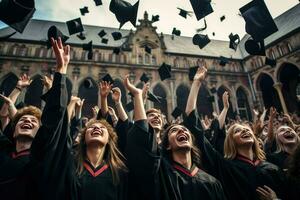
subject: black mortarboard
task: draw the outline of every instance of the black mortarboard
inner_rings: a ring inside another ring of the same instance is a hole
[[[93,49],[93,45],[91,40],[90,42],[82,45],[83,50],[90,51]]]
[[[264,39],[270,35],[278,31],[278,29],[274,21],[271,16],[265,3],[263,0],[254,0],[239,9],[246,23],[246,32],[256,41],[260,41]]]
[[[96,6],[102,5],[102,0],[94,0]]]
[[[192,6],[197,19],[198,20],[199,20],[213,12],[213,10],[210,4],[211,0],[190,0]]]
[[[111,84],[115,83],[114,82],[111,76],[109,76],[111,75],[107,73],[103,78],[102,76],[102,81],[105,81],[110,83]]]
[[[220,56],[219,60],[220,59],[219,63],[221,66],[225,66],[228,62],[228,58],[221,56]]]
[[[263,56],[267,55],[265,53],[265,47],[263,39],[261,42],[257,42],[250,38],[251,39],[248,39],[245,43],[245,50],[251,55],[259,55]]]
[[[214,102],[214,96],[207,96],[207,100],[210,102]]]
[[[146,50],[144,51],[150,54],[151,54],[151,48],[149,46],[145,45],[144,49]]]
[[[21,1],[11,0],[4,0],[0,1],[0,20],[8,25],[12,28],[21,33],[23,32],[26,26],[32,17],[36,9],[35,8],[35,4],[34,0],[26,0]]]
[[[122,34],[119,32],[112,32],[111,34],[114,40],[120,40],[122,38]]]
[[[112,13],[114,13],[117,19],[120,24],[119,29],[127,22],[130,21],[134,27],[135,26],[136,22],[136,21],[139,3],[139,1],[138,1],[133,5],[132,5],[128,2],[121,0],[111,0],[110,4],[109,9]]]
[[[106,30],[101,30],[98,34],[100,38],[101,36],[101,38],[107,34],[105,31]]]
[[[70,35],[74,35],[72,34],[83,32],[84,30],[82,23],[80,18],[77,18],[66,22],[68,28],[69,34]]]
[[[79,33],[81,34],[75,35],[81,40],[85,40],[86,39],[86,35],[82,32]]]
[[[210,90],[212,94],[216,93],[217,91],[215,87],[212,87]]]
[[[215,36],[215,32],[212,32],[212,35]]]
[[[159,21],[159,15],[152,15],[152,20],[150,21],[155,22]]]
[[[102,38],[101,43],[107,44],[108,43],[108,39],[104,38]]]
[[[129,112],[133,110],[134,110],[134,103],[132,101],[127,104],[125,106],[126,111]]]
[[[270,65],[271,67],[275,67],[277,63],[277,61],[273,59],[266,57],[265,59],[265,63],[266,65]]]
[[[86,6],[82,8],[80,8],[80,12],[83,17],[86,13],[89,13],[88,7]]]
[[[199,34],[195,34],[193,37],[193,43],[194,45],[198,45],[200,48],[201,49],[205,47],[210,41],[209,37],[208,36],[208,35]]]
[[[89,51],[87,56],[88,60],[92,60],[93,58],[93,51],[91,50]]]
[[[119,47],[115,47],[113,50],[113,53],[118,55],[120,53],[121,49]]]
[[[206,30],[207,26],[206,20],[204,18],[204,27],[198,29],[195,31],[200,32]]]
[[[220,17],[220,20],[221,22],[225,20],[225,15],[224,15]]]
[[[160,102],[161,98],[162,97],[156,96],[156,95],[149,91],[148,91],[147,95],[147,99],[152,102],[155,103],[161,104],[161,100]]]
[[[142,82],[147,83],[149,80],[149,76],[148,78],[147,74],[143,73],[141,77],[140,76],[140,81],[144,81]]]
[[[231,33],[230,32],[229,39],[230,39],[229,48],[236,50],[238,45],[240,42],[240,38],[238,34],[234,34],[234,35]]]
[[[62,41],[63,45],[69,38],[69,37],[65,35],[55,26],[51,26],[48,30],[48,35],[47,33],[48,39],[47,45],[49,49],[51,46],[51,42],[50,44],[51,38],[54,38],[56,40],[60,37]]]
[[[189,75],[188,73],[189,77],[189,80],[192,81],[193,81],[195,75],[199,67],[197,66],[193,66],[195,67],[190,67],[189,70]]]
[[[173,35],[180,36],[181,32],[182,31],[175,29],[177,28],[173,28],[172,33]]]
[[[171,78],[171,66],[165,63],[163,63],[158,70],[160,77],[160,78],[162,81],[166,79]]]
[[[181,8],[178,7],[176,8],[180,10],[179,15],[185,18],[187,18],[187,15],[191,16],[192,11],[191,13],[191,11],[187,11]]]
[[[88,79],[85,79],[83,83],[85,88],[88,89],[92,88],[94,84],[93,83],[91,79],[87,78]]]
[[[171,115],[176,119],[181,115],[182,115],[183,111],[179,108],[177,107],[172,111]]]

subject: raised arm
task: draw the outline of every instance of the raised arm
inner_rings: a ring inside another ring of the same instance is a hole
[[[100,89],[99,93],[101,97],[101,103],[100,101],[101,106],[100,108],[102,116],[106,116],[108,112],[108,105],[107,98],[111,91],[112,85],[113,84],[109,84],[111,83],[105,81],[101,81],[99,85],[99,89]]]
[[[224,106],[222,111],[218,117],[219,124],[219,128],[222,129],[224,127],[227,113],[229,108],[229,96],[227,91],[226,90],[223,94],[222,98],[223,102],[223,104]]]
[[[126,121],[128,118],[127,114],[124,109],[121,101],[122,94],[120,88],[116,87],[112,89],[112,98],[115,103],[115,104],[117,111],[118,118],[123,121]]]

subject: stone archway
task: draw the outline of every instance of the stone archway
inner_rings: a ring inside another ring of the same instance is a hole
[[[155,102],[154,103],[154,108],[160,109],[162,113],[164,113],[167,117],[168,115],[168,107],[167,98],[167,94],[163,86],[159,83],[153,88],[153,94],[159,97],[161,97],[160,101],[162,102],[160,104]]]
[[[212,104],[214,100],[210,94],[209,91],[206,86],[202,84],[199,90],[197,100],[197,110],[200,116],[205,117],[203,116],[207,115],[211,117],[213,112],[213,108]]]
[[[82,98],[80,99],[85,99],[82,110],[82,116],[90,118],[92,118],[92,107],[98,105],[98,87],[96,82],[93,78],[89,77],[86,77],[81,83],[79,87],[78,93],[78,97]],[[89,80],[92,82],[92,86],[90,88],[86,88],[86,87],[84,84],[85,80]]]
[[[238,108],[239,110],[239,114],[242,120],[244,117],[245,119],[250,120],[252,119],[251,110],[250,111],[249,101],[247,95],[247,94],[244,89],[245,88],[239,87],[236,92],[237,102]]]
[[[177,107],[183,111],[185,111],[188,98],[190,90],[189,87],[183,84],[181,84],[177,87],[176,92],[176,97]]]

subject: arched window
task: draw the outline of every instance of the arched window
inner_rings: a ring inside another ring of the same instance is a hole
[[[178,67],[176,68],[180,67],[179,62],[179,58],[177,56],[174,60],[174,67]]]
[[[0,45],[0,54],[4,54],[4,46],[2,45]]]
[[[127,58],[126,54],[123,54],[123,63],[127,63]]]
[[[291,52],[292,52],[293,49],[290,43],[288,41],[287,43],[288,51]]]
[[[184,66],[184,68],[189,68],[189,60],[188,62],[187,58],[184,58],[183,62]]]
[[[9,54],[12,55],[16,55],[17,54],[18,44],[15,44],[11,46],[9,50]]]
[[[150,57],[147,53],[145,56],[145,64],[150,64]]]
[[[182,84],[180,85],[179,85],[176,91],[177,107],[183,111],[185,111],[186,106],[189,93],[189,91],[190,91],[188,87]]]
[[[250,107],[249,105],[247,96],[244,90],[240,87],[237,90],[236,94],[238,107],[239,111],[239,116],[240,114],[241,119],[251,120],[251,112]]]
[[[152,56],[152,63],[153,65],[157,65],[157,61],[155,56]]]
[[[140,53],[140,55],[138,55],[138,64],[143,64],[143,57]]]
[[[213,109],[212,105],[213,101],[214,101],[205,85],[202,84],[199,90],[197,101],[197,109],[200,116],[204,117],[205,115],[212,116]]]
[[[113,62],[113,54],[110,53],[109,56],[109,62]]]
[[[41,108],[41,98],[40,98],[43,93],[43,86],[42,77],[41,75],[37,75],[31,80],[33,80],[32,82],[27,89],[25,96],[25,98],[24,103],[27,105],[31,105],[35,106],[39,108]]]
[[[85,99],[85,101],[83,105],[82,114],[84,116],[90,118],[92,117],[92,107],[96,106],[98,103],[98,87],[96,82],[92,78],[88,77],[80,84],[79,89],[78,95],[81,99]],[[86,88],[84,85],[85,80],[86,80],[89,79],[92,83],[92,84],[91,88]]]
[[[159,97],[160,97],[161,104],[157,103],[154,102],[154,108],[160,109],[162,112],[163,113],[167,116],[168,116],[168,109],[167,98],[167,94],[165,90],[162,85],[158,84],[153,88],[153,94],[154,94]]]

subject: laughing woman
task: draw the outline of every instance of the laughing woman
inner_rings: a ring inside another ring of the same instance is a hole
[[[200,75],[203,69],[199,68],[194,78],[188,99],[186,110],[187,117],[184,122],[184,123],[195,136],[197,145],[202,154],[202,163],[206,171],[217,178],[222,184],[225,194],[228,199],[241,199],[245,200],[266,199],[273,199],[275,196],[274,190],[280,198],[282,195],[283,177],[278,167],[270,163],[264,161],[265,157],[264,153],[260,148],[257,140],[249,126],[240,123],[236,123],[231,126],[227,132],[224,144],[224,154],[225,158],[218,152],[215,150],[204,136],[199,120],[198,116],[195,110],[198,93],[200,87],[203,80]]]

